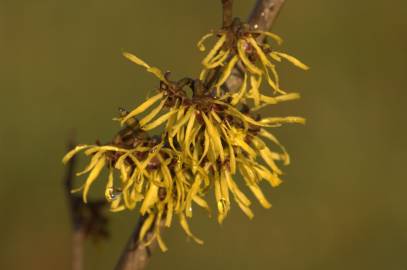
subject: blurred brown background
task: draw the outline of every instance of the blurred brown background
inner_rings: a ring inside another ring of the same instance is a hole
[[[194,232],[206,241],[203,247],[189,241],[176,224],[163,235],[170,249],[166,254],[155,252],[148,269],[407,269],[407,222],[406,131],[407,3],[403,1],[326,1],[322,0],[300,1],[288,0],[273,30],[285,38],[284,50],[297,56],[312,67],[305,73],[284,64],[280,68],[285,88],[302,92],[302,100],[274,107],[267,113],[304,115],[308,120],[307,126],[288,126],[274,131],[291,153],[293,161],[286,169],[285,184],[274,190],[267,189],[273,208],[268,212],[255,204],[255,220],[249,221],[235,206],[222,227],[213,218],[209,220],[203,212],[196,213],[191,224]],[[174,78],[186,75],[197,76],[201,55],[194,45],[202,34],[220,25],[221,13],[219,0],[201,1],[176,0],[168,1],[128,0],[112,1],[79,0],[63,1],[38,0],[0,0],[0,150],[0,263],[1,269],[69,269],[70,255],[70,226],[61,182],[64,171],[61,160],[70,131],[75,128],[78,142],[93,143],[95,139],[108,140],[118,127],[111,119],[117,114],[117,107],[123,106],[131,109],[144,99],[156,85],[154,78],[121,57],[121,50],[132,51],[153,65],[173,71]],[[137,218],[136,211],[111,215],[111,239],[97,244],[88,243],[86,249],[86,269],[112,269],[115,262]],[[235,0],[235,14],[246,18],[254,1]]]

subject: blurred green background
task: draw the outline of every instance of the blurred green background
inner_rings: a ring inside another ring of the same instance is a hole
[[[164,237],[170,249],[166,254],[155,252],[148,269],[407,269],[407,214],[406,139],[407,1],[396,1],[292,1],[288,0],[273,30],[285,38],[284,50],[298,57],[311,66],[311,71],[303,72],[284,64],[280,68],[285,88],[300,91],[303,97],[300,101],[279,105],[267,113],[303,115],[309,120],[306,126],[287,126],[274,131],[291,153],[293,162],[286,170],[285,183],[278,190],[267,189],[273,208],[267,211],[256,205],[254,221],[249,221],[235,206],[224,224],[220,226],[202,212],[195,214],[191,225],[194,232],[206,241],[204,247],[188,241],[177,224],[164,233]],[[201,55],[194,45],[202,34],[219,26],[221,19],[219,0],[201,1],[176,0],[170,1],[126,0],[114,1],[77,0],[65,1],[36,0],[0,0],[0,121],[0,203],[0,263],[1,269],[70,269],[70,227],[62,184],[63,168],[61,161],[70,132],[75,129],[78,142],[93,143],[96,138],[106,142],[119,127],[111,120],[120,105],[131,109],[143,100],[157,85],[155,79],[122,57],[121,52],[127,49],[160,68],[173,71],[174,78],[186,75],[197,76]],[[137,212],[110,215],[111,236],[109,241],[86,245],[86,269],[111,269],[136,222]],[[246,18],[254,1],[235,0],[235,13]]]

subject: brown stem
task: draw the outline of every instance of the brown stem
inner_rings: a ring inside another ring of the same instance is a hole
[[[273,24],[285,2],[285,0],[258,0],[248,20],[249,24],[255,29],[264,30],[269,30]]]
[[[222,4],[223,14],[223,26],[224,28],[230,26],[232,22],[233,18],[233,0],[221,0]]]
[[[152,240],[154,227],[151,228],[146,234],[142,242],[140,242],[139,238],[139,234],[142,226],[148,215],[140,216],[136,227],[127,243],[125,248],[122,253],[120,258],[114,269],[117,270],[140,270],[145,269],[151,255],[151,251],[156,245],[156,240],[150,241]],[[162,220],[158,226],[163,227],[164,225],[164,220]],[[150,242],[152,243],[147,246],[142,243],[147,243]]]
[[[122,253],[120,258],[114,270],[144,270],[151,255],[152,247],[155,243],[154,240],[150,246],[141,245],[138,240],[140,229],[145,219],[142,215],[131,237]],[[258,0],[248,20],[250,25],[254,28],[261,30],[267,30],[272,26],[285,0]],[[233,0],[221,0],[223,7],[223,27],[230,25],[232,21],[232,10]],[[236,68],[227,83],[229,89],[237,89],[242,80],[240,73]],[[150,240],[153,234],[147,233],[145,241]]]
[[[74,173],[77,160],[75,155],[69,162],[67,168],[64,181],[65,194],[69,209],[72,229],[71,268],[73,270],[82,270],[84,267],[84,244],[87,237],[92,236],[96,238],[106,238],[108,233],[106,227],[107,223],[107,219],[102,212],[106,205],[105,201],[97,200],[92,200],[88,202],[88,204],[83,203],[82,198],[71,193],[73,186]],[[71,138],[68,144],[68,150],[73,149],[75,145],[74,140]]]
[[[85,235],[84,231],[81,227],[79,216],[77,212],[77,203],[74,196],[71,193],[73,185],[74,172],[76,163],[76,157],[74,156],[70,161],[67,168],[65,177],[64,184],[65,193],[68,204],[73,231],[72,231],[71,266],[72,270],[83,270],[83,247]],[[72,138],[68,144],[68,150],[72,150],[75,144]]]
[[[84,243],[86,236],[85,231],[82,227],[77,229],[76,228],[72,234],[72,266],[72,270],[83,270],[84,268]]]
[[[144,269],[147,263],[149,255],[149,251],[148,247],[145,247],[139,243],[139,234],[142,226],[147,216],[140,216],[135,229],[127,243],[114,269],[117,270]]]

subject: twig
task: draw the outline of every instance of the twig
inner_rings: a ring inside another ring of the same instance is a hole
[[[114,269],[120,270],[135,269],[143,269],[147,263],[147,259],[149,255],[147,247],[143,250],[139,250],[140,248],[139,241],[138,243],[140,230],[145,220],[146,216],[140,216],[135,229],[127,243],[125,249],[124,249],[118,262]],[[136,260],[136,253],[139,258]]]
[[[233,0],[221,0],[222,4],[223,16],[223,27],[227,27],[231,25],[233,18]]]
[[[154,239],[148,247],[139,242],[139,232],[145,218],[144,216],[140,216],[139,221],[119,259],[119,260],[114,270],[144,270],[151,255],[151,249],[155,243]],[[248,20],[250,25],[254,28],[261,30],[268,30],[275,20],[285,0],[258,0]],[[221,0],[223,11],[223,27],[227,26],[231,24],[233,18],[232,13],[233,0]],[[241,74],[236,69],[227,82],[229,89],[236,89],[237,87],[229,87],[229,85],[241,85]],[[146,238],[143,242],[147,242],[152,238],[152,233],[147,233]]]
[[[256,3],[254,8],[248,20],[249,24],[255,29],[264,30],[269,30],[273,24],[285,2],[285,0],[258,0]]]
[[[144,269],[146,266],[151,255],[151,250],[156,245],[154,240],[148,247],[139,241],[139,235],[142,225],[147,217],[145,214],[144,216],[140,216],[135,229],[127,243],[125,249],[124,249],[118,262],[114,269],[117,270],[127,270]],[[151,241],[153,234],[151,230],[146,233],[145,237],[143,240],[144,243]]]
[[[85,232],[83,229],[79,228],[80,229],[74,229],[73,233],[72,234],[72,257],[71,261],[72,261],[71,269],[74,270],[82,270],[84,265],[84,248],[85,236]]]
[[[74,156],[70,161],[67,168],[65,178],[64,184],[66,197],[68,204],[71,219],[72,229],[73,229],[72,233],[71,268],[73,270],[83,270],[83,248],[85,236],[85,233],[80,223],[79,215],[77,213],[77,202],[71,192],[73,185],[73,181],[76,162],[76,157]],[[75,145],[72,138],[68,144],[68,150],[72,149]]]

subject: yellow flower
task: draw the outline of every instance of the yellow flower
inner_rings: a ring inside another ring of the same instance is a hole
[[[296,58],[288,54],[276,50],[271,45],[260,42],[256,39],[259,36],[269,37],[279,45],[282,43],[282,39],[274,33],[262,31],[250,30],[248,25],[243,24],[238,20],[234,20],[231,26],[220,30],[216,32],[218,38],[213,47],[202,61],[204,67],[199,78],[204,81],[209,78],[210,70],[216,69],[220,75],[215,86],[217,90],[218,95],[220,95],[220,89],[232,73],[232,71],[239,63],[243,66],[245,86],[238,90],[234,89],[235,95],[234,104],[245,98],[253,100],[255,106],[268,103],[268,97],[261,94],[259,90],[264,77],[269,85],[277,94],[287,94],[280,86],[279,77],[276,68],[276,62],[280,62],[284,59],[304,70],[310,69],[306,65]],[[206,50],[203,43],[208,38],[216,33],[211,33],[203,36],[196,46],[202,51]],[[247,89],[247,79],[250,83],[250,89]]]
[[[81,151],[90,158],[89,164],[78,175],[88,174],[84,184],[74,191],[83,191],[83,199],[86,203],[90,187],[102,174],[103,169],[107,170],[105,197],[114,212],[136,208],[145,218],[140,234],[141,241],[147,232],[153,232],[152,240],[156,239],[163,251],[167,250],[160,233],[161,223],[170,228],[174,216],[178,217],[181,226],[187,235],[199,243],[204,243],[191,232],[186,218],[192,218],[194,204],[211,212],[205,197],[211,192],[215,194],[218,222],[221,224],[231,210],[231,198],[250,219],[254,216],[250,208],[251,202],[241,189],[243,181],[263,207],[270,208],[270,204],[260,187],[261,181],[266,181],[273,187],[277,187],[282,181],[279,177],[283,174],[276,162],[289,163],[289,156],[285,149],[267,128],[278,126],[284,123],[305,123],[302,117],[253,117],[252,112],[259,109],[263,106],[300,98],[297,93],[283,94],[274,97],[262,95],[259,90],[264,70],[272,69],[271,62],[262,62],[265,69],[258,68],[252,61],[243,46],[252,46],[263,61],[262,50],[253,38],[254,32],[247,32],[235,42],[237,46],[222,50],[229,37],[224,33],[203,62],[208,70],[226,65],[219,77],[210,86],[199,79],[184,78],[178,81],[171,81],[168,76],[155,67],[149,65],[133,54],[124,53],[125,57],[155,75],[160,81],[160,87],[155,94],[130,112],[122,109],[118,120],[123,127],[110,143],[105,145],[80,145],[65,155],[63,162],[67,162],[75,155]],[[223,85],[239,60],[245,65],[246,71],[241,88],[234,93],[221,95],[212,86],[217,90]],[[285,58],[301,66],[296,60],[284,54],[272,51],[270,55],[277,61]],[[254,107],[247,110],[238,108],[246,98],[254,99]],[[159,127],[163,129],[159,136],[152,136],[147,133]],[[276,151],[268,147],[264,139],[273,143],[279,149]],[[192,95],[187,95],[186,87],[190,88]],[[272,33],[263,33],[275,38]]]
[[[88,174],[85,183],[75,191],[83,190],[83,200],[87,203],[87,195],[91,185],[101,173],[102,169],[107,168],[108,176],[105,191],[106,200],[110,202],[112,211],[116,212],[126,209],[133,209],[140,203],[139,211],[143,215],[148,215],[147,220],[143,227],[140,239],[144,239],[144,234],[153,226],[154,235],[157,239],[162,249],[167,250],[161,238],[158,224],[164,219],[165,226],[170,227],[173,215],[177,215],[183,228],[188,235],[199,243],[203,242],[192,234],[187,223],[185,216],[191,216],[193,202],[209,211],[209,206],[201,196],[202,185],[210,185],[205,170],[196,170],[192,171],[192,167],[182,161],[170,148],[165,148],[163,141],[155,145],[143,144],[131,149],[118,148],[112,145],[99,146],[95,145],[81,145],[67,153],[63,160],[64,163],[68,162],[74,155],[81,151],[92,157],[87,167],[77,175]],[[114,178],[119,178],[118,182]]]

